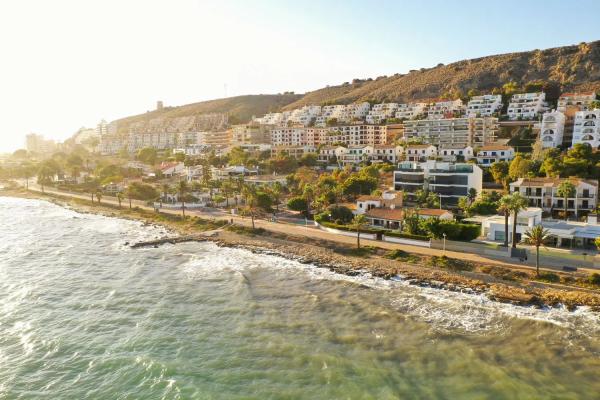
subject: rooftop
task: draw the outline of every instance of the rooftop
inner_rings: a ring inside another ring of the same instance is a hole
[[[513,183],[525,187],[535,187],[539,186],[550,187],[557,187],[563,182],[568,181],[576,185],[583,182],[593,186],[598,186],[598,182],[591,180],[587,180],[579,178],[574,177],[566,178],[557,178],[539,177],[534,178],[521,178]]]
[[[483,146],[478,149],[481,151],[493,151],[510,150],[514,150],[514,148],[510,146],[500,145],[486,145],[488,146]]]
[[[375,218],[379,218],[389,220],[402,221],[404,213],[402,209],[375,208],[374,208],[364,213],[368,217]]]

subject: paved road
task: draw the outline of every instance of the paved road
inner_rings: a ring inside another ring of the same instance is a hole
[[[399,249],[411,253],[430,256],[446,256],[478,263],[492,264],[519,269],[533,269],[534,267],[515,260],[515,263],[508,262],[488,256],[477,254],[435,249],[366,239],[361,238],[361,244],[375,246],[380,248],[392,250]],[[313,225],[303,226],[295,224],[273,222],[255,218],[255,226],[279,233],[308,237],[312,239],[320,239],[354,245],[357,238],[330,233],[319,229]],[[202,210],[186,209],[186,215],[202,217],[202,218],[233,219],[236,224],[247,226],[251,226],[251,219],[217,210]],[[86,200],[90,201],[90,195],[61,191],[49,188],[45,188],[46,193]],[[118,205],[117,197],[103,196],[101,202],[113,205]],[[144,201],[132,200],[132,204],[143,209],[153,211],[153,207],[147,206]],[[181,214],[181,209],[162,208],[160,212],[177,215]],[[557,265],[543,265],[544,269],[558,270],[564,265],[564,261],[559,261]],[[41,192],[41,186],[29,183],[29,190]],[[122,201],[124,207],[128,207],[128,199]],[[589,272],[597,272],[593,270],[585,270]]]

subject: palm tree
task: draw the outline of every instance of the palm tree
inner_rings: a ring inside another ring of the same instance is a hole
[[[509,195],[504,195],[499,201],[498,211],[502,213],[504,216],[505,227],[504,244],[505,247],[508,247],[509,227],[510,204],[512,197]]]
[[[563,198],[564,204],[564,217],[567,221],[567,206],[568,198],[573,198],[576,194],[576,187],[572,183],[568,181],[564,181],[558,186],[557,191],[557,195]]]
[[[121,208],[121,204],[124,197],[124,196],[122,192],[118,192],[116,196],[118,201],[119,206],[119,210]]]
[[[476,199],[478,194],[476,189],[475,188],[471,188],[468,190],[467,197],[469,201],[469,204],[472,204],[475,200]]]
[[[170,191],[171,190],[170,186],[166,183],[165,182],[162,186],[162,188],[163,196],[159,197],[160,206],[162,209],[162,205],[163,201],[166,201],[167,197],[167,195]]]
[[[127,198],[128,196],[129,205],[129,209],[132,209],[132,200],[133,192],[131,188],[129,186],[126,190]]]
[[[189,189],[186,181],[181,179],[178,185],[178,192],[182,206],[182,215],[184,219],[185,217],[185,197]]]
[[[99,205],[101,202],[102,196],[102,192],[99,190],[95,192],[96,199],[97,199]]]
[[[357,234],[357,248],[360,249],[360,236],[361,230],[365,228],[369,225],[368,221],[364,215],[363,214],[359,214],[354,217],[350,224],[351,228],[356,230]]]
[[[510,205],[510,210],[513,214],[512,239],[512,247],[515,248],[517,247],[516,235],[517,219],[518,213],[526,208],[528,204],[527,198],[522,195],[518,192],[514,192],[511,196]]]
[[[246,203],[245,212],[251,216],[252,229],[254,230],[255,228],[255,218],[257,209],[258,209],[256,205],[257,200],[256,197],[256,192],[252,190],[248,192],[247,191]]]
[[[270,191],[274,202],[276,206],[276,212],[279,212],[278,207],[281,201],[282,191],[283,193],[283,187],[281,183],[279,182],[275,182],[272,187]]]
[[[536,275],[539,276],[539,248],[544,245],[549,238],[550,235],[548,230],[541,225],[536,225],[524,233],[524,237],[523,242],[529,245],[535,246],[536,250]]]
[[[37,176],[38,183],[40,183],[42,191],[42,193],[45,193],[44,183],[45,184],[51,179],[53,170],[45,163],[43,163],[40,167],[38,171]]]
[[[221,186],[221,190],[224,196],[227,209],[229,206],[229,198],[231,194],[233,191],[233,186],[231,182],[229,181],[224,181]]]

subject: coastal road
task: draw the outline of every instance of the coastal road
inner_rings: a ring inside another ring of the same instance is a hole
[[[435,249],[366,239],[361,239],[361,243],[389,250],[399,249],[410,253],[429,256],[440,256],[445,255],[449,257],[479,263],[490,264],[518,269],[531,269],[535,267],[519,262],[512,263],[491,257],[478,254]],[[302,236],[313,239],[320,239],[350,245],[356,244],[356,238],[340,235],[321,230],[313,225],[302,225],[255,219],[255,226],[274,232],[291,235]],[[186,215],[195,216],[207,219],[233,219],[235,224],[247,226],[252,226],[250,218],[219,211],[213,211],[186,209]],[[85,194],[55,190],[51,188],[45,188],[45,193],[90,201],[90,196]],[[132,205],[145,210],[154,211],[154,208],[142,201],[132,200]],[[118,205],[117,197],[103,196],[101,202],[105,204]],[[558,260],[557,265],[543,265],[544,269],[555,270],[560,270],[565,262]],[[161,208],[160,212],[176,215],[181,213],[180,209]],[[29,183],[29,190],[41,192],[40,185]],[[122,201],[123,207],[128,207],[128,199]],[[588,268],[587,272],[598,272]]]

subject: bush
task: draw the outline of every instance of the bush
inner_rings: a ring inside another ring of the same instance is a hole
[[[431,266],[441,268],[445,268],[456,271],[471,271],[475,268],[471,262],[450,258],[444,255],[442,256],[432,256],[428,263]]]
[[[337,206],[333,205],[335,206],[330,206],[328,210],[330,218],[329,221],[341,221],[341,223],[349,223],[354,217],[353,213],[348,207],[342,206]]]
[[[537,280],[542,281],[553,283],[560,282],[560,276],[554,273],[549,272],[547,273],[542,273],[538,278],[537,276]]]
[[[588,283],[591,283],[589,284],[600,286],[600,274],[598,273],[592,273],[588,278]]]
[[[420,257],[418,256],[399,249],[398,249],[388,252],[385,256],[386,258],[394,260],[398,260],[405,261],[411,263],[416,263],[420,261]]]
[[[297,211],[306,211],[308,206],[307,202],[304,198],[300,196],[298,196],[291,198],[287,203],[287,207],[292,210]]]
[[[412,234],[403,232],[391,231],[385,231],[384,234],[386,236],[401,238],[411,239],[416,240],[427,241],[429,240],[428,236]]]

